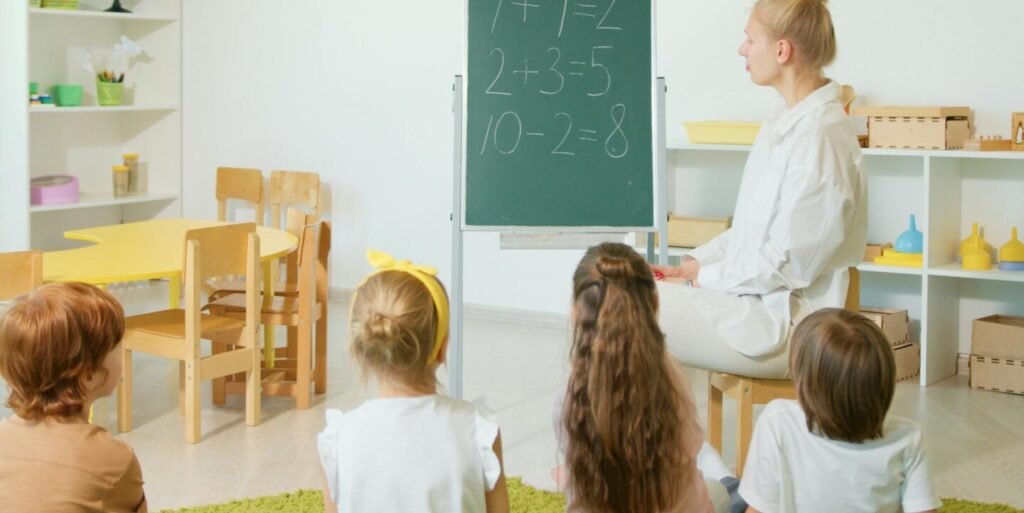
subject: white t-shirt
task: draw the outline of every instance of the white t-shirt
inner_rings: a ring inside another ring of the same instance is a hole
[[[752,507],[764,513],[802,513],[828,511],[834,513],[914,513],[939,508],[941,503],[934,489],[924,453],[921,430],[915,422],[890,415],[885,421],[882,438],[858,444],[832,440],[808,431],[804,412],[795,400],[775,400],[768,404],[757,422],[739,490],[740,495]]]
[[[326,428],[318,435],[318,448],[331,496],[339,512],[352,513],[426,512],[437,513],[486,512],[485,492],[493,489],[501,473],[500,463],[492,448],[498,433],[498,425],[493,419],[485,416],[471,403],[439,395],[404,398],[386,398],[370,400],[351,411],[326,410]]]

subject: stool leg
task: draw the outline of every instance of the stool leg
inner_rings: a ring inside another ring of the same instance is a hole
[[[708,372],[708,416],[707,420],[708,424],[708,438],[709,444],[721,454],[722,450],[722,424],[723,420],[722,415],[722,410],[723,396],[722,391],[716,388],[711,381],[712,373]]]
[[[741,477],[752,435],[753,413],[753,385],[747,381],[741,384],[741,394],[738,403],[737,413],[738,421],[737,444],[737,466],[735,470],[738,477]]]

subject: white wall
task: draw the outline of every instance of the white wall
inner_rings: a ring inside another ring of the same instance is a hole
[[[317,171],[330,186],[334,226],[332,287],[352,288],[367,270],[362,254],[370,246],[438,266],[446,279],[450,260],[451,136],[451,77],[460,71],[463,49],[463,0],[290,1],[280,0],[184,0],[184,211],[186,216],[214,216],[213,171],[218,164]],[[840,54],[829,75],[852,86],[871,104],[944,104],[973,106],[981,133],[1009,133],[1009,111],[1024,110],[1024,68],[1013,44],[1024,31],[1024,3],[1014,0],[990,0],[967,5],[957,0],[919,2],[872,0],[832,2]],[[669,142],[683,140],[682,119],[760,119],[773,93],[749,84],[738,50],[750,2],[699,2],[695,0],[659,0],[659,72],[668,79]],[[466,302],[560,313],[567,312],[568,281],[580,251],[500,251],[495,234],[469,234],[466,243]],[[705,185],[716,200],[701,206],[712,214],[728,213],[731,200],[710,174]]]
[[[28,89],[28,73],[24,56],[27,52],[27,10],[25,2],[9,2],[0,2],[0,85],[0,251],[28,250],[29,238],[28,210],[29,192],[25,186],[28,174],[28,121],[27,117]]]

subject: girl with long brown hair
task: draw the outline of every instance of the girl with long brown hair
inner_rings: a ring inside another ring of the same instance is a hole
[[[681,370],[667,354],[664,337],[658,325],[656,284],[649,266],[632,248],[623,244],[607,243],[589,249],[577,267],[574,277],[571,372],[562,410],[560,434],[565,455],[568,483],[569,511],[584,511],[588,513],[653,513],[714,511],[703,478],[695,463],[703,440],[691,391]]]

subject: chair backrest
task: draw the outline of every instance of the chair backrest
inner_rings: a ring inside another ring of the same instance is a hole
[[[329,256],[331,244],[331,224],[322,220],[317,220],[315,216],[308,215],[303,230],[303,234],[300,240],[298,271],[295,280],[298,284],[299,295],[313,298],[315,302],[326,303],[328,299],[328,276]]]
[[[288,208],[286,212],[286,221],[285,230],[296,236],[298,240],[297,250],[289,253],[285,258],[285,269],[286,267],[285,280],[289,283],[293,283],[297,280],[297,276],[300,254],[303,248],[303,241],[304,227],[316,221],[316,217],[308,214],[302,210],[297,208]]]
[[[185,237],[186,258],[185,265],[186,270],[189,264],[187,253],[189,242],[196,242],[195,255],[199,264],[190,274],[186,272],[184,281],[190,281],[194,278],[200,283],[211,278],[233,275],[246,275],[249,256],[247,252],[248,235],[256,233],[256,223],[240,223],[205,228],[193,229],[186,232]]]
[[[320,179],[318,173],[295,171],[286,171],[276,170],[271,172],[269,199],[271,207],[271,227],[281,228],[281,209],[289,205],[300,205],[306,207],[312,214],[319,215],[320,185]]]
[[[255,335],[259,322],[259,296],[261,288],[259,260],[260,254],[259,238],[254,223],[244,223],[189,230],[185,235],[184,275],[183,280],[185,291],[185,322],[189,337],[198,341],[200,325],[200,293],[204,282],[213,277],[244,275],[246,293],[246,330],[250,332],[244,345],[255,344]]]
[[[317,300],[325,304],[328,300],[329,286],[329,278],[328,274],[329,262],[329,257],[331,246],[331,223],[324,221],[320,221],[320,228],[317,261]]]
[[[260,225],[264,224],[265,206],[264,183],[262,173],[259,169],[226,167],[217,167],[216,198],[218,202],[218,209],[217,220],[226,221],[227,213],[227,200],[232,199],[242,200],[253,204],[256,210],[256,224]]]
[[[858,312],[860,308],[860,273],[858,268],[854,267],[848,267],[849,277],[849,283],[844,308],[851,311]]]
[[[31,291],[42,284],[42,251],[25,251],[23,252],[0,253],[0,300],[8,300]]]

